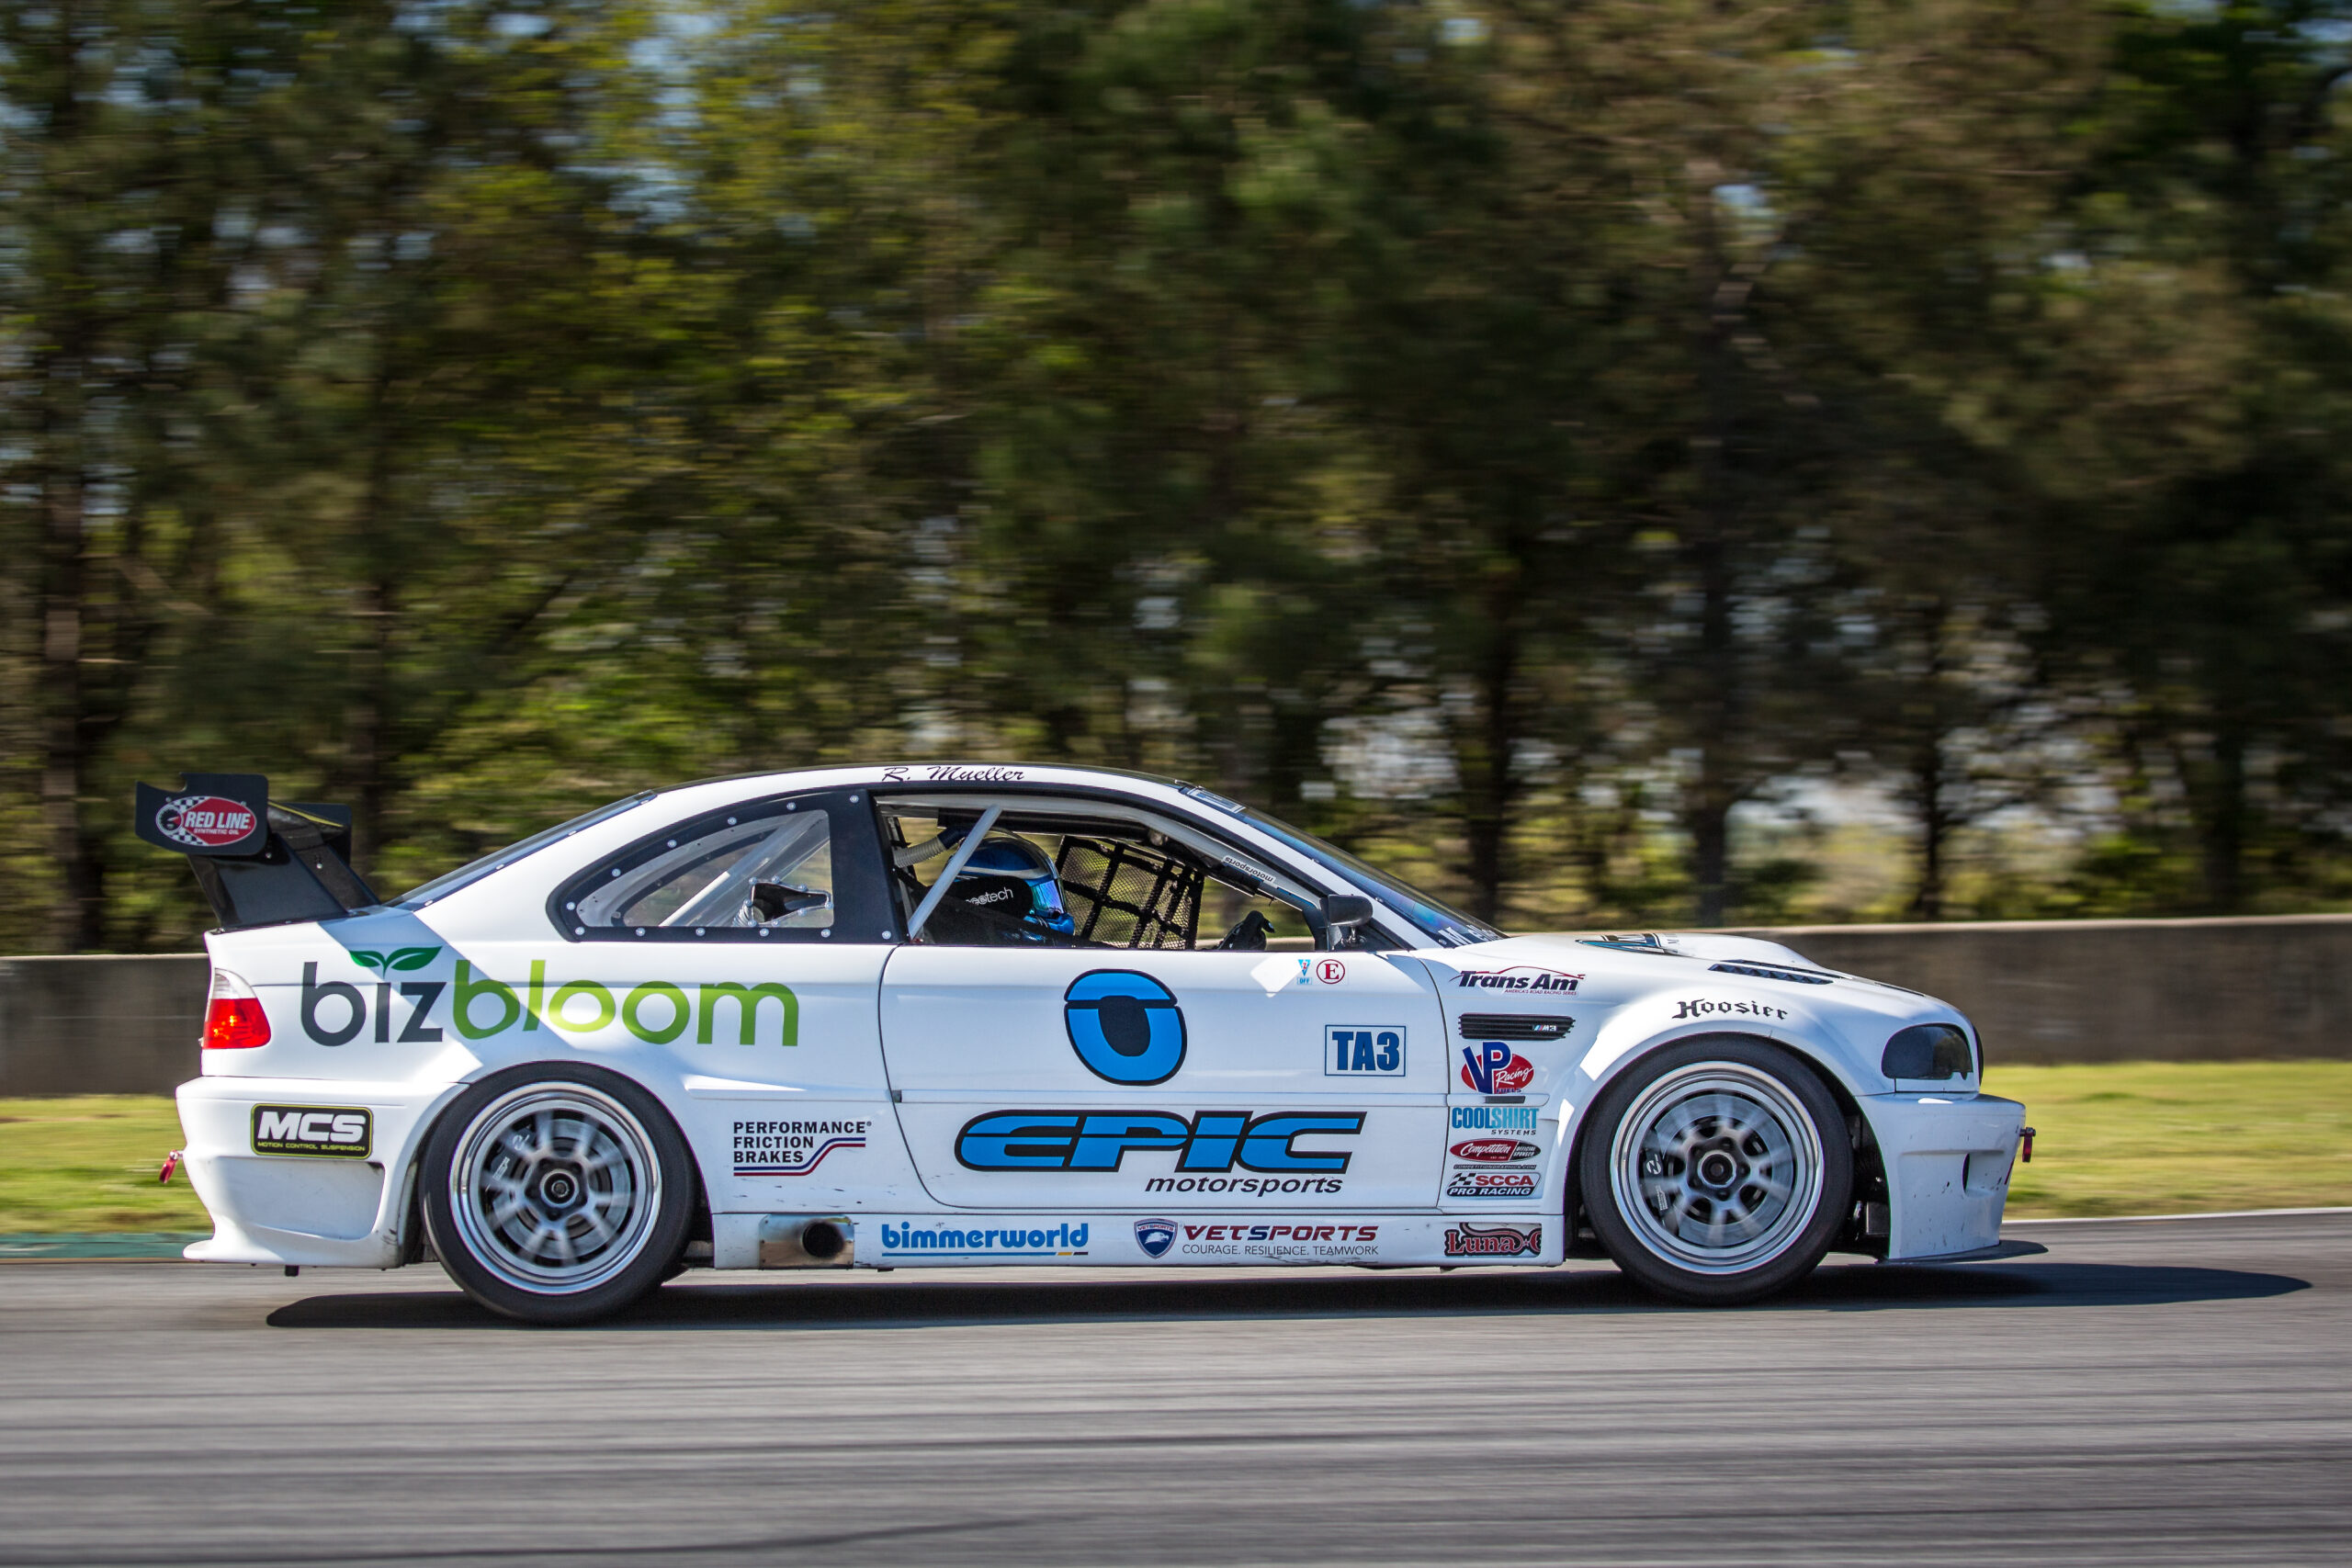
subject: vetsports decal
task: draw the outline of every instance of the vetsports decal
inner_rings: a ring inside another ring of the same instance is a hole
[[[255,1105],[251,1112],[251,1147],[255,1154],[365,1159],[372,1150],[372,1113],[366,1108],[273,1105]]]
[[[1259,1258],[1287,1261],[1340,1261],[1378,1257],[1378,1224],[1335,1224],[1302,1221],[1290,1223],[1250,1222],[1182,1225],[1179,1256],[1206,1258]]]

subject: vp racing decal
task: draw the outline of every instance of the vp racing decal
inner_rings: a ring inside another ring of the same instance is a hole
[[[255,1154],[320,1157],[366,1158],[372,1150],[372,1113],[366,1108],[273,1105],[254,1105],[251,1117],[251,1147]]]

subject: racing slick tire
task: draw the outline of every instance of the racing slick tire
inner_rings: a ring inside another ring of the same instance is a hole
[[[1734,1305],[1758,1300],[1796,1283],[1817,1265],[1840,1230],[1852,1197],[1853,1159],[1845,1116],[1817,1075],[1790,1052],[1747,1036],[1716,1035],[1685,1039],[1644,1058],[1607,1086],[1596,1100],[1577,1161],[1579,1188],[1595,1234],[1621,1269],[1655,1294],[1694,1304]]]
[[[424,1148],[420,1182],[425,1224],[435,1254],[456,1282],[477,1302],[503,1315],[542,1325],[577,1324],[605,1315],[637,1300],[658,1285],[682,1252],[694,1211],[695,1179],[690,1152],[666,1111],[646,1091],[616,1074],[595,1066],[541,1063],[502,1071],[472,1087],[439,1119]]]

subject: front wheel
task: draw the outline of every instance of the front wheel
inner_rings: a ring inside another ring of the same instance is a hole
[[[501,1072],[469,1090],[441,1118],[425,1147],[422,1175],[424,1220],[435,1253],[449,1274],[474,1300],[507,1316],[544,1324],[580,1323],[616,1311],[653,1288],[681,1253],[693,1206],[692,1164],[682,1137],[660,1105],[636,1084],[601,1068],[542,1064]]]
[[[1852,1157],[1844,1116],[1815,1071],[1778,1046],[1740,1035],[1679,1041],[1637,1064],[1608,1086],[1596,1102],[1577,1160],[1579,1183],[1595,1233],[1622,1269],[1657,1294],[1700,1304],[1738,1304],[1786,1289],[1815,1269],[1838,1234],[1851,1198]]]

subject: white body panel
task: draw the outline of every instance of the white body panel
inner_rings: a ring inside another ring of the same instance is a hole
[[[412,1254],[416,1165],[436,1114],[476,1079],[523,1062],[592,1062],[629,1077],[666,1107],[695,1154],[712,1221],[714,1260],[750,1267],[763,1215],[850,1215],[859,1268],[994,1264],[1557,1263],[1567,1243],[1562,1211],[1580,1119],[1603,1084],[1659,1046],[1693,1034],[1737,1032],[1781,1043],[1814,1065],[1860,1118],[1886,1166],[1889,1258],[1946,1256],[1995,1243],[2023,1110],[1963,1080],[1905,1085],[1882,1076],[1879,1055],[1890,1033],[1913,1023],[1966,1021],[1934,998],[1840,975],[1810,984],[1717,969],[1717,963],[1810,966],[1777,944],[1731,937],[1679,935],[1670,953],[1543,935],[1451,946],[1412,930],[1410,951],[1332,954],[911,946],[883,928],[786,942],[577,941],[550,916],[550,897],[570,880],[674,821],[791,792],[951,784],[976,772],[993,788],[1080,791],[1193,823],[1306,888],[1360,890],[1221,805],[1162,782],[1076,769],[858,768],[727,781],[670,791],[423,906],[211,936],[213,963],[255,987],[272,1030],[266,1047],[201,1052],[203,1075],[179,1091],[190,1174],[217,1226],[188,1256],[215,1261],[388,1268]],[[1182,1066],[1159,1083],[1114,1082],[1081,1061],[1069,1010],[1073,984],[1101,970],[1140,976],[1163,988],[1183,1021]],[[256,1118],[306,1107],[366,1109],[371,1120],[365,1159],[261,1152]],[[1492,1044],[1463,1033],[1465,1014],[1569,1020],[1565,1038]],[[1032,1117],[1010,1135],[979,1124],[998,1114]]]

